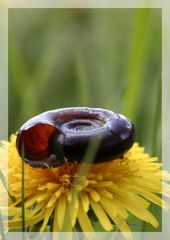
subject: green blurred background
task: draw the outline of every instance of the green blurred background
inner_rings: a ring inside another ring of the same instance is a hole
[[[161,63],[162,65],[161,52],[161,9],[155,9],[150,9],[9,9],[9,135],[18,130],[21,125],[31,117],[47,110],[73,106],[79,106],[100,107],[113,110],[113,111],[124,114],[135,122],[136,129],[136,139],[141,145],[146,147],[146,151],[155,156],[156,155],[161,161]],[[136,224],[131,228],[135,231],[155,231],[151,226],[132,218],[131,222]],[[161,219],[161,210],[155,206],[151,206],[151,209],[158,218]]]

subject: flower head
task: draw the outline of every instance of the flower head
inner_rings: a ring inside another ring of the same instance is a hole
[[[115,225],[122,231],[126,238],[131,239],[130,228],[127,221],[129,214],[133,214],[140,219],[151,224],[156,228],[160,225],[154,215],[147,209],[152,202],[166,209],[170,207],[161,199],[162,189],[162,181],[165,189],[168,189],[168,183],[170,176],[161,170],[161,163],[158,163],[156,157],[151,157],[144,152],[144,148],[135,143],[123,156],[123,158],[97,164],[77,163],[70,163],[66,161],[64,165],[56,168],[34,168],[24,162],[24,182],[25,187],[24,191],[25,203],[25,222],[26,226],[31,226],[42,221],[40,231],[44,231],[50,219],[53,218],[52,225],[52,231],[56,232],[73,229],[78,221],[81,228],[84,232],[92,232],[94,231],[89,214],[89,210],[93,211],[104,230],[109,231],[113,230]],[[15,197],[16,201],[9,206],[9,214],[12,218],[9,222],[9,228],[21,228],[22,218],[21,205],[22,199],[21,195],[22,181],[22,160],[19,155],[16,148],[16,135],[12,135],[10,141],[5,143],[8,147],[9,189],[11,196]],[[170,197],[170,192],[166,191],[162,193]],[[1,153],[3,148],[0,148]]]
[[[7,149],[5,148],[6,142],[2,141],[0,141],[0,209],[4,208],[6,205],[7,207],[8,195],[6,190],[7,186],[6,179],[8,167],[7,164],[8,166],[7,162],[8,164],[7,157]],[[4,157],[6,161],[3,161]]]

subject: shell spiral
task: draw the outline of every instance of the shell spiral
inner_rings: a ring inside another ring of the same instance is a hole
[[[133,145],[135,133],[134,125],[131,120],[120,114],[118,114],[109,110],[98,108],[76,107],[74,108],[66,108],[53,110],[42,113],[28,120],[19,130],[17,137],[16,145],[20,156],[24,155],[24,161],[34,167],[39,167],[43,168],[48,166],[52,167],[56,167],[64,164],[66,158],[70,162],[76,161],[79,162],[88,160],[84,157],[90,146],[95,146],[95,151],[93,151],[93,155],[92,163],[98,163],[111,160],[119,157]]]

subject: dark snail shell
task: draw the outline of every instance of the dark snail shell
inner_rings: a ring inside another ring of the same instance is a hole
[[[97,163],[112,160],[119,157],[133,145],[135,132],[134,129],[134,125],[129,119],[124,116],[105,109],[97,108],[76,107],[74,108],[66,108],[48,111],[36,116],[25,123],[18,132],[16,144],[20,156],[24,155],[25,162],[29,163],[32,167],[45,167],[47,166],[56,167],[63,164],[66,158],[70,162],[76,161],[79,162],[84,161],[84,157],[90,145],[94,140],[98,140],[98,146],[94,155],[93,163]]]

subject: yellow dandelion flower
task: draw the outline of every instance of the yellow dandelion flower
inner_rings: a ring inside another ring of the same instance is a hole
[[[166,209],[169,208],[168,204],[161,199],[162,189],[162,181],[164,185],[164,189],[169,189],[168,182],[170,178],[169,174],[161,170],[161,163],[158,163],[156,157],[151,157],[144,152],[144,148],[135,143],[123,156],[123,159],[116,159],[112,161],[95,164],[88,164],[68,163],[56,168],[34,168],[24,162],[25,171],[24,176],[25,190],[24,194],[25,198],[25,225],[28,227],[40,222],[42,222],[40,232],[44,231],[52,215],[53,221],[52,232],[59,232],[64,230],[71,231],[78,222],[83,232],[92,232],[94,231],[89,214],[89,210],[93,211],[104,230],[109,231],[113,230],[115,225],[121,230],[127,239],[131,239],[131,231],[127,221],[129,214],[133,214],[140,219],[152,225],[156,228],[160,225],[155,217],[148,209],[150,203],[152,202]],[[22,218],[21,204],[22,170],[22,161],[16,148],[16,135],[12,135],[10,141],[5,143],[8,148],[8,153],[9,163],[8,167],[9,175],[9,189],[11,196],[15,197],[16,201],[9,206],[9,213],[10,219],[7,226],[12,229],[21,228]],[[170,196],[170,192],[164,190],[163,194]],[[4,150],[0,148],[1,153]],[[67,218],[67,224],[64,223]]]
[[[2,141],[0,143],[1,150],[0,151],[0,210],[1,208],[6,206],[7,207],[8,196],[6,188],[7,183],[6,182],[8,165],[7,162],[8,164],[7,157],[7,149],[6,149],[3,147],[1,147],[6,145],[6,143]],[[6,161],[3,161],[4,157]]]

